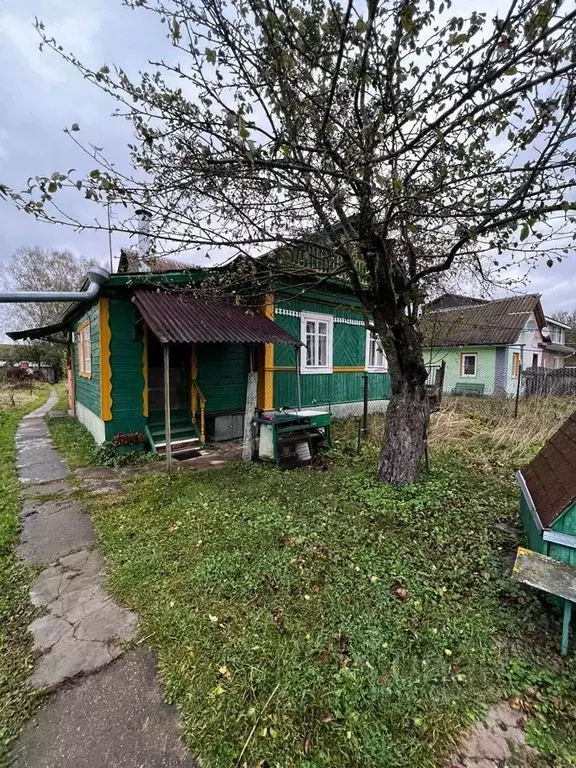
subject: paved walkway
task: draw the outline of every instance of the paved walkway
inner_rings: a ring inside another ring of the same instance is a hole
[[[527,745],[524,732],[525,716],[523,712],[513,709],[508,702],[504,701],[490,710],[483,722],[478,724],[465,742],[461,745],[458,755],[450,768],[499,768],[510,765],[521,766],[531,766],[538,754],[536,750]]]
[[[195,764],[180,740],[177,713],[163,702],[153,654],[143,650],[124,653],[125,643],[136,635],[138,616],[120,607],[105,593],[105,562],[95,547],[95,533],[90,519],[80,503],[73,498],[68,469],[57,450],[52,445],[44,417],[57,401],[52,393],[46,404],[23,419],[16,433],[17,464],[22,490],[20,557],[26,563],[43,567],[30,589],[30,601],[45,612],[29,626],[34,639],[35,667],[29,683],[33,689],[52,691],[44,706],[25,727],[13,751],[11,765],[17,768],[193,768]]]

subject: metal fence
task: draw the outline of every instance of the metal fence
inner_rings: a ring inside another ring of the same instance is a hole
[[[521,394],[531,397],[538,396],[565,396],[572,397],[576,396],[576,367],[561,368],[555,369],[540,367],[531,367],[526,369],[522,373],[522,383]]]

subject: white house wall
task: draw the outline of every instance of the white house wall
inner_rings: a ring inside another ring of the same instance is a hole
[[[95,439],[96,443],[100,444],[105,441],[105,423],[95,414],[82,404],[76,401],[76,418],[85,426]]]

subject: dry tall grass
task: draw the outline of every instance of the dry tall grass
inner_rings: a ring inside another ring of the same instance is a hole
[[[520,400],[518,417],[514,418],[514,401],[508,399],[486,398],[448,398],[443,400],[441,411],[431,417],[430,446],[446,448],[453,446],[463,454],[489,465],[494,462],[521,465],[530,459],[576,408],[576,398],[560,398],[546,397]]]

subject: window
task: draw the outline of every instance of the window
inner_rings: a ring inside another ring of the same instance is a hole
[[[91,378],[91,335],[90,322],[89,320],[78,327],[77,332],[78,351],[79,371],[80,376],[87,378]]]
[[[514,378],[518,378],[520,370],[520,353],[514,352],[512,356],[512,366],[513,372],[512,374]]]
[[[461,354],[461,376],[466,377],[475,377],[477,373],[477,354]]]
[[[380,372],[386,372],[388,369],[387,361],[378,335],[370,331],[366,331],[366,342],[365,367],[367,371]]]
[[[537,353],[536,353],[532,355],[532,367],[538,367],[539,363],[539,357]]]
[[[332,373],[333,317],[329,315],[301,312],[301,339],[305,345],[301,351],[301,373]]]

